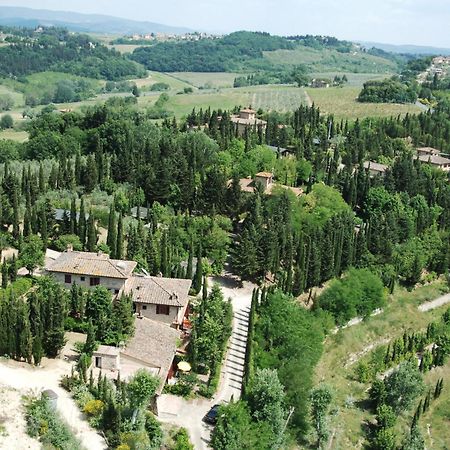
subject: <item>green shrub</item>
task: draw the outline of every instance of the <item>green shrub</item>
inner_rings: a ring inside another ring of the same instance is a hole
[[[45,448],[54,448],[64,450],[76,450],[81,449],[81,444],[72,433],[68,426],[51,407],[49,401],[45,398],[32,398],[27,399],[25,406],[27,426],[27,433],[32,437],[38,438]]]

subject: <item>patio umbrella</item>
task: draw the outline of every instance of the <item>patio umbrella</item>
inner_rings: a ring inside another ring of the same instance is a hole
[[[182,371],[183,372],[189,372],[191,370],[191,366],[188,362],[184,361],[180,361],[177,365],[178,369]]]

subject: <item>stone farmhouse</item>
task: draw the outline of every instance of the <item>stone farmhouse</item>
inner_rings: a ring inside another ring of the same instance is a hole
[[[267,126],[267,122],[256,117],[256,111],[251,109],[241,109],[238,115],[231,116],[231,120],[237,128],[237,132],[239,136],[243,136],[246,129],[253,128],[257,128],[261,127],[264,131]]]
[[[135,312],[135,334],[123,348],[101,345],[93,355],[93,366],[104,371],[112,377],[120,373],[122,379],[126,379],[139,369],[144,368],[162,379],[158,392],[160,394],[167,379],[175,372],[174,359],[184,333],[189,325],[188,316],[189,292],[191,285],[191,279],[174,279],[134,274],[137,263],[133,261],[111,259],[108,254],[74,251],[70,250],[46,258],[45,272],[53,277],[60,283],[68,288],[74,283],[87,288],[103,286],[110,291],[114,298],[122,294],[131,295]]]
[[[280,188],[287,189],[294,193],[298,197],[303,194],[303,190],[300,188],[287,186],[280,184],[274,182],[272,172],[258,172],[254,178],[246,178],[240,179],[240,185],[242,192],[253,193],[258,185],[266,195],[271,195],[274,188],[278,187]],[[228,184],[230,184],[232,180],[228,180]]]

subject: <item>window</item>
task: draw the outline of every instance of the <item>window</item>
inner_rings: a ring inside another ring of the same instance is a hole
[[[90,277],[90,286],[95,286],[100,285],[100,278],[98,277]]]
[[[147,305],[142,305],[142,309],[145,310],[147,310]]]
[[[114,292],[116,295],[119,294],[119,289],[115,289]]]
[[[72,279],[70,274],[65,274],[65,282],[66,284],[70,284],[72,283]]]
[[[160,314],[169,315],[170,313],[170,306],[166,305],[156,305],[156,314]]]
[[[85,281],[85,277],[83,276],[81,276],[80,279],[80,281]]]

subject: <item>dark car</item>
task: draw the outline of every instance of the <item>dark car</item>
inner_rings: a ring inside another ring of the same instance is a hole
[[[204,417],[203,420],[207,423],[214,425],[217,423],[218,414],[220,405],[219,404],[215,404],[207,413]]]

